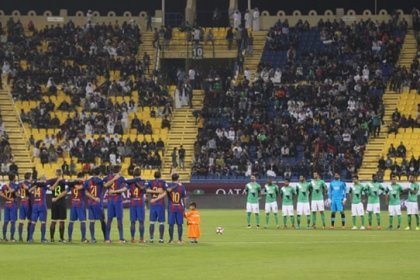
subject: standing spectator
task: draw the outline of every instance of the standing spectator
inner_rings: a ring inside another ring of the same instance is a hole
[[[183,145],[181,145],[179,151],[178,150],[179,163],[180,169],[181,167],[184,171],[185,169],[185,159],[186,151],[183,147]]]
[[[232,27],[231,27],[227,30],[226,39],[228,43],[228,50],[231,50],[232,48],[234,36]]]
[[[144,52],[143,58],[143,62],[144,66],[147,70],[147,73],[150,74],[150,55],[146,52]]]
[[[233,14],[233,28],[235,29],[239,28],[239,27],[241,24],[242,17],[240,12],[238,11],[240,10],[236,10]]]
[[[380,132],[381,120],[379,115],[378,114],[374,114],[371,120],[371,128],[372,128],[371,132],[372,132],[374,137],[378,137]]]
[[[260,14],[258,8],[256,8],[258,7],[254,8],[253,17],[253,25],[252,23],[253,30],[254,32],[258,32],[260,29]]]
[[[153,30],[152,25],[152,16],[150,11],[148,11],[146,17],[146,24],[147,26],[146,31],[151,31]]]
[[[177,158],[177,149],[175,146],[171,154],[172,164],[171,173],[173,173],[175,169],[176,169],[178,165]]]
[[[252,28],[252,16],[249,10],[247,8],[246,11],[244,15],[245,25],[245,27],[248,31],[248,29]]]

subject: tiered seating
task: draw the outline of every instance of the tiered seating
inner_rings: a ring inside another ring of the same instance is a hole
[[[41,145],[47,135],[61,135],[62,139],[57,142],[56,148],[66,139],[72,142],[73,138],[67,134],[71,128],[63,128],[62,125],[69,119],[74,119],[77,114],[83,113],[83,102],[69,113],[56,109],[64,100],[71,104],[73,94],[64,93],[62,82],[72,81],[72,86],[76,86],[80,89],[84,89],[87,82],[91,81],[86,75],[90,73],[75,74],[64,78],[47,67],[42,67],[32,76],[32,67],[42,64],[38,57],[48,57],[52,59],[53,66],[61,70],[67,65],[74,65],[80,73],[81,69],[89,69],[96,72],[96,84],[100,85],[106,81],[105,75],[109,76],[109,81],[117,81],[122,77],[135,83],[141,83],[142,87],[131,87],[130,95],[117,88],[118,94],[109,94],[108,97],[116,108],[123,102],[128,104],[131,98],[137,106],[137,110],[128,114],[128,126],[136,116],[144,123],[151,122],[152,134],[138,133],[137,129],[125,129],[124,134],[117,137],[124,143],[128,138],[133,142],[137,140],[150,142],[153,137],[155,142],[159,139],[166,141],[167,135],[167,128],[161,129],[162,116],[152,117],[150,114],[152,105],[155,101],[146,102],[138,90],[149,90],[151,82],[140,77],[145,74],[141,70],[142,65],[141,61],[143,53],[137,53],[139,38],[133,28],[127,25],[123,27],[127,32],[123,33],[118,29],[113,29],[114,35],[106,41],[98,41],[94,43],[107,45],[107,49],[98,48],[98,56],[87,55],[95,46],[91,45],[94,38],[84,41],[84,37],[77,43],[78,53],[73,52],[73,56],[67,53],[68,49],[60,50],[57,41],[63,43],[73,39],[71,32],[78,32],[77,28],[65,25],[67,33],[65,35],[54,29],[47,29],[39,31],[44,35],[44,39],[37,45],[36,52],[29,57],[19,56],[19,51],[16,57],[21,66],[16,81],[27,83],[30,78],[36,86],[40,85],[41,89],[40,98],[47,102],[52,102],[56,108],[49,114],[51,118],[57,118],[60,124],[57,128],[40,128],[38,123],[25,123],[25,127],[30,133],[37,147]],[[64,161],[76,163],[76,171],[80,171],[85,163],[75,157],[71,157],[65,150],[63,156],[59,156],[57,161],[42,164],[40,158],[35,158],[36,167],[39,173],[53,176],[56,168],[61,166]],[[26,114],[40,105],[41,101],[33,96],[27,100],[16,100],[16,108]],[[46,79],[49,75],[56,77],[57,92],[47,94]],[[155,167],[146,164],[143,173],[144,178],[151,178]],[[122,166],[124,175],[127,175],[131,156],[123,158]],[[106,135],[85,135],[91,142]],[[96,157],[93,162],[95,167],[102,164],[103,158]],[[98,92],[105,97],[111,87],[107,86]],[[108,58],[110,69],[99,66]],[[17,92],[15,98],[28,99],[28,97]],[[115,46],[115,55],[107,55],[107,52]],[[111,114],[120,113],[113,109],[109,116],[105,113],[105,119],[109,118]],[[86,114],[96,116],[98,113],[87,110]],[[153,97],[161,100],[164,96],[161,91],[158,97]],[[84,134],[84,127],[76,133],[80,135]],[[153,84],[151,94],[158,92]],[[15,39],[17,47],[19,38],[12,37],[12,43]],[[55,61],[63,56],[63,63]],[[79,97],[84,97],[85,93],[78,92]],[[159,149],[160,159],[164,155]],[[28,37],[29,42],[35,37]],[[133,57],[138,57],[135,61]],[[157,110],[157,105],[153,106]]]

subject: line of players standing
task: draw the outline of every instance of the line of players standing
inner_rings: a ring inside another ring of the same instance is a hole
[[[70,195],[71,202],[70,217],[68,228],[68,242],[72,241],[74,221],[80,221],[80,226],[82,242],[89,242],[86,237],[86,208],[88,211],[89,229],[91,237],[89,241],[96,244],[95,229],[95,222],[100,221],[105,243],[111,243],[111,229],[113,218],[116,218],[119,235],[119,242],[124,244],[123,217],[123,197],[128,195],[130,206],[130,224],[131,241],[135,243],[136,225],[138,221],[139,242],[144,243],[146,196],[150,193],[150,223],[149,228],[150,242],[154,242],[155,223],[159,222],[159,243],[164,243],[165,210],[168,209],[169,242],[173,242],[174,227],[177,223],[178,235],[178,242],[182,242],[183,223],[186,193],[185,186],[179,182],[179,174],[172,174],[172,182],[168,184],[160,178],[161,174],[157,171],[154,175],[155,179],[148,182],[143,181],[140,176],[140,169],[135,167],[133,179],[126,179],[120,175],[121,166],[114,166],[112,175],[101,178],[99,169],[94,169],[90,178],[85,178],[84,174],[78,174],[77,179],[71,180],[64,179],[61,169],[56,169],[56,177],[47,181],[44,177],[36,181],[30,181],[31,173],[25,174],[23,182],[17,182],[14,175],[9,175],[9,182],[1,187],[0,195],[4,201],[3,241],[7,241],[7,230],[10,222],[10,241],[15,242],[15,230],[17,218],[19,218],[18,233],[19,241],[23,241],[23,233],[25,220],[27,220],[27,241],[32,243],[36,224],[40,220],[41,228],[41,242],[48,242],[46,238],[47,206],[47,190],[52,191],[50,234],[50,241],[54,242],[56,227],[57,223],[59,227],[60,242],[65,242],[64,232],[67,215],[66,195]],[[104,211],[104,198],[107,198],[107,220]],[[168,207],[165,206],[165,196],[168,196]]]
[[[283,227],[287,229],[288,218],[290,218],[292,227],[300,229],[302,216],[306,216],[307,228],[316,228],[317,211],[321,213],[322,227],[326,228],[326,221],[324,212],[326,204],[331,207],[331,228],[335,228],[336,212],[340,212],[342,227],[345,228],[346,221],[344,209],[348,198],[351,202],[351,208],[353,229],[357,229],[356,218],[360,216],[361,222],[360,229],[365,229],[365,209],[363,203],[364,197],[367,197],[368,230],[372,228],[373,214],[376,216],[377,228],[381,230],[380,199],[380,195],[385,193],[385,201],[388,206],[389,216],[389,229],[393,229],[393,219],[397,216],[397,230],[401,227],[401,195],[404,191],[409,195],[404,203],[407,209],[407,225],[406,230],[411,230],[412,216],[416,219],[416,230],[420,231],[420,224],[418,202],[419,184],[415,182],[414,176],[409,176],[409,186],[404,189],[397,181],[397,177],[393,177],[390,184],[386,186],[377,181],[376,175],[372,175],[372,181],[365,183],[361,183],[357,175],[353,175],[353,185],[347,189],[345,182],[340,180],[340,175],[336,173],[328,188],[324,181],[320,179],[319,174],[315,172],[312,180],[306,181],[305,176],[300,176],[299,181],[295,186],[291,186],[289,180],[285,179],[281,189],[269,178],[263,189],[256,181],[255,176],[251,176],[251,182],[246,185],[247,199],[247,224],[250,229],[251,216],[253,212],[256,217],[256,226],[259,227],[259,196],[264,190],[265,200],[266,228],[269,223],[270,213],[274,213],[275,223],[279,228],[277,198],[281,197],[282,205]],[[294,200],[296,199],[297,224],[295,226]],[[327,195],[328,199],[324,200]]]

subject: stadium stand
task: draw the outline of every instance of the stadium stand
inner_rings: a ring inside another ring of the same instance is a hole
[[[55,168],[68,164],[72,174],[82,169],[87,170],[94,165],[106,168],[109,164],[122,162],[125,175],[131,167],[130,158],[126,156],[130,151],[136,151],[132,161],[146,169],[143,173],[144,178],[152,177],[153,171],[160,167],[163,149],[156,149],[156,140],[166,141],[168,128],[161,128],[163,118],[170,119],[172,100],[165,85],[155,82],[152,78],[153,68],[155,64],[154,53],[150,47],[141,47],[141,41],[151,46],[150,34],[141,34],[134,22],[125,22],[121,24],[75,26],[71,21],[63,26],[47,27],[43,29],[26,32],[19,21],[15,22],[11,19],[7,25],[9,40],[6,49],[14,52],[13,56],[6,56],[5,63],[9,63],[10,73],[8,80],[13,80],[11,91],[32,145],[36,169],[42,174],[53,176]],[[149,59],[144,59],[146,51]]]
[[[261,176],[276,174],[278,178],[291,177],[296,180],[298,174],[309,175],[310,170],[319,170],[324,178],[331,178],[334,171],[338,172],[347,179],[360,168],[366,143],[369,136],[378,138],[384,110],[382,99],[387,82],[398,59],[399,53],[407,27],[407,22],[383,22],[378,26],[371,21],[360,21],[350,26],[338,21],[330,22],[321,20],[316,27],[307,29],[304,24],[289,28],[286,23],[278,22],[269,33],[256,80],[251,84],[245,80],[241,85],[231,87],[222,76],[221,83],[215,82],[209,86],[203,106],[204,128],[199,134],[196,146],[196,159],[193,169],[193,179],[240,179],[253,172]]]

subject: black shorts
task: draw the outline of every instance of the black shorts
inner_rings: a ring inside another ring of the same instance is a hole
[[[52,203],[51,210],[51,219],[54,220],[66,220],[67,216],[67,208],[65,202],[65,200],[63,204],[63,202],[58,202]]]

